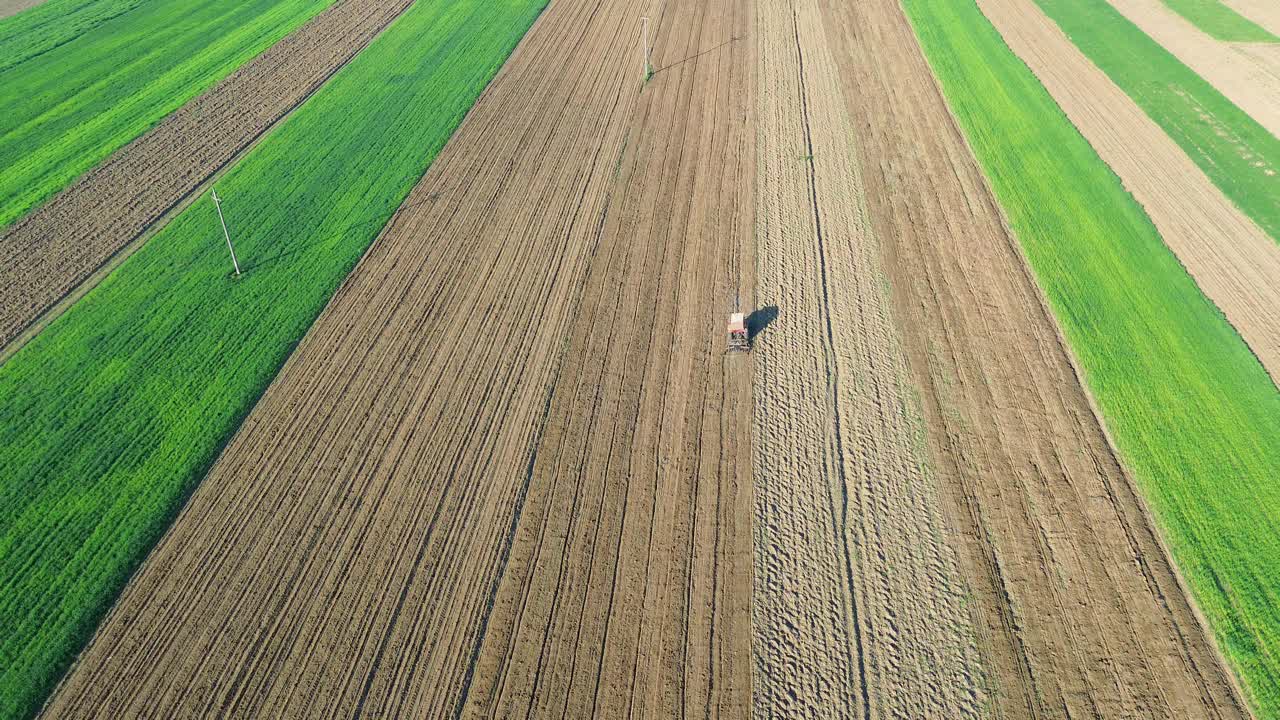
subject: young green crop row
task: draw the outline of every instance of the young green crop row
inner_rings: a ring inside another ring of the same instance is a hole
[[[325,8],[333,0],[250,0],[230,3],[213,0],[158,0],[144,4],[136,0],[69,0],[0,21],[0,139],[0,228],[8,225],[161,120],[165,116],[211,86]],[[49,17],[52,8],[62,12]]]
[[[219,181],[218,189],[245,275],[235,280],[216,214],[207,196],[191,206],[0,368],[0,587],[0,719],[32,713],[93,630],[100,618],[343,279],[427,167],[544,5],[546,0],[456,0],[417,3]]]
[[[1126,464],[1139,484],[1201,609],[1262,717],[1280,717],[1280,543],[1280,483],[1280,392],[1244,343],[1176,261],[1145,214],[971,0],[905,0],[904,5],[948,101],[977,156],[1046,295]]]
[[[1280,42],[1279,38],[1224,4],[1222,0],[1163,0],[1165,4],[1209,35],[1226,42]]]
[[[1280,238],[1280,140],[1113,8],[1107,0],[1035,0],[1044,11],[1067,34],[1075,45],[1137,103],[1188,155],[1223,193],[1277,242]]]

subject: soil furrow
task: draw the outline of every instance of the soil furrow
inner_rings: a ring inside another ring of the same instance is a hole
[[[579,319],[565,358],[571,365],[553,392],[550,431],[539,445],[530,500],[543,510],[524,517],[509,573],[497,603],[507,619],[494,618],[465,716],[673,716],[687,713],[741,716],[747,707],[745,589],[750,567],[741,562],[747,547],[743,468],[725,469],[718,462],[722,453],[734,457],[745,432],[741,400],[727,416],[717,390],[726,376],[735,393],[748,392],[740,366],[721,369],[720,324],[728,308],[719,298],[740,282],[725,273],[719,258],[743,241],[751,206],[739,199],[751,190],[727,155],[740,152],[743,115],[748,112],[746,45],[732,40],[746,15],[745,3],[668,4],[652,26],[655,73],[641,97],[602,230],[600,250],[586,280],[590,307]],[[718,432],[722,417],[736,430],[727,438]],[[737,562],[722,559],[735,547]]]

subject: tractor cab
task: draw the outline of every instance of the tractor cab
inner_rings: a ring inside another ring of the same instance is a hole
[[[750,337],[746,326],[745,315],[742,313],[732,313],[729,318],[728,329],[728,350],[750,351]]]

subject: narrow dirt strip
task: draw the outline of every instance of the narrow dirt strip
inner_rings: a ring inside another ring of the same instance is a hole
[[[1256,23],[1275,35],[1280,36],[1280,4],[1273,0],[1223,0],[1227,5],[1242,15]]]
[[[1091,63],[1031,0],[978,0],[980,6],[1014,52],[1030,67],[1076,127],[1115,172],[1145,210],[1167,243],[1209,299],[1218,306],[1275,380],[1280,382],[1280,246],[1238,210],[1186,155],[1121,89]]]
[[[1109,0],[1112,6],[1149,36],[1207,81],[1274,135],[1280,136],[1280,75],[1275,74],[1275,69],[1257,55],[1241,51],[1242,44],[1224,42],[1213,38],[1173,11],[1160,0]]]
[[[192,197],[194,192],[300,104],[394,20],[414,0],[345,0],[338,2],[119,151],[30,214],[0,233],[0,361],[12,352],[28,333],[51,320],[49,313],[67,293],[83,293],[85,284],[101,277],[100,269],[122,261],[137,239]]]
[[[761,63],[759,79],[758,301],[775,319],[756,342],[755,480],[754,701],[756,717],[837,718],[888,717],[972,718],[980,716],[984,699],[975,636],[964,601],[968,593],[946,526],[941,497],[926,464],[920,419],[909,389],[905,355],[891,313],[879,243],[867,217],[852,128],[818,4],[813,0],[760,0],[753,29]]]

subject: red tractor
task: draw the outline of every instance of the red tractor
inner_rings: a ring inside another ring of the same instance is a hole
[[[750,336],[747,328],[744,314],[735,312],[730,315],[728,326],[728,350],[749,351],[751,346]]]

